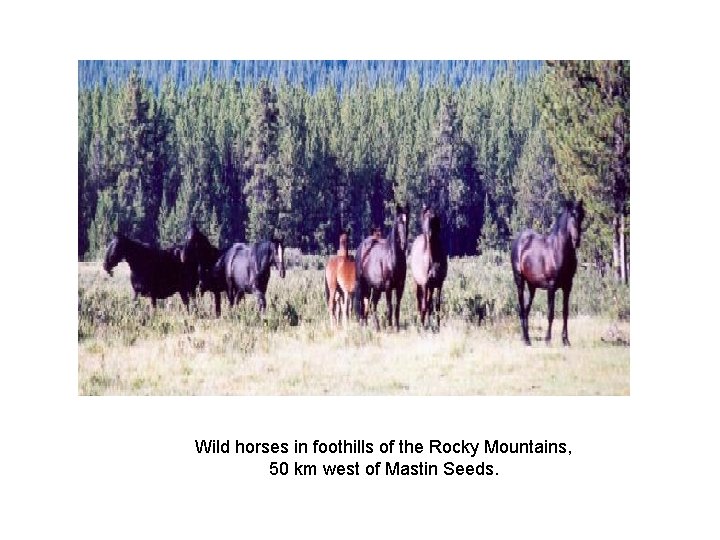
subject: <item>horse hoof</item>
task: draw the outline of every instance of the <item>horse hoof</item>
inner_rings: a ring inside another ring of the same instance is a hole
[[[524,338],[523,341],[526,346],[531,346],[531,342],[528,338]]]
[[[563,338],[563,345],[567,347],[572,346],[567,338]]]

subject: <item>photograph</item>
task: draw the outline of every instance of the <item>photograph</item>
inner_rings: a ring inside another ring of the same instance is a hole
[[[630,60],[497,60],[78,60],[78,252],[78,396],[630,396]]]

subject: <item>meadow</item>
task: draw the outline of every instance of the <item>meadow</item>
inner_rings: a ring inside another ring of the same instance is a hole
[[[516,293],[506,254],[489,252],[481,256],[450,259],[439,328],[419,328],[412,279],[408,274],[401,309],[401,331],[360,326],[354,319],[345,328],[332,327],[324,300],[324,257],[289,253],[285,280],[273,268],[267,294],[268,310],[261,316],[252,295],[231,311],[223,297],[223,315],[215,319],[211,295],[192,302],[189,314],[177,296],[158,303],[158,310],[153,310],[148,299],[133,300],[127,264],[122,263],[111,278],[98,263],[78,263],[78,394],[83,395],[628,395],[630,391],[630,323],[629,288],[586,268],[579,269],[573,287],[569,325],[570,349],[561,345],[562,315],[561,292],[557,295],[552,345],[544,345],[548,309],[544,290],[537,293],[529,321],[533,347],[522,345],[516,307]],[[379,306],[382,321],[385,308],[383,299]]]

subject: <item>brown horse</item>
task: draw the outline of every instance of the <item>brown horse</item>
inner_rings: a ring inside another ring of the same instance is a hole
[[[427,314],[429,320],[434,310],[436,314],[438,327],[440,322],[440,307],[443,282],[447,274],[447,256],[440,236],[440,221],[432,209],[424,207],[421,216],[422,232],[414,241],[411,249],[410,260],[412,275],[416,285],[417,308],[420,314],[421,325],[425,327],[425,319]],[[433,295],[436,288],[437,294],[435,305],[433,307]]]
[[[551,330],[553,321],[555,292],[558,288],[563,290],[563,324],[562,339],[564,345],[569,346],[567,327],[569,300],[573,280],[577,267],[576,250],[580,243],[582,223],[585,213],[582,201],[576,203],[568,202],[549,235],[545,237],[529,229],[522,232],[511,245],[511,262],[518,293],[519,312],[524,343],[530,345],[528,329],[528,316],[533,300],[536,288],[548,289],[548,327],[545,339],[549,345],[551,338]],[[524,303],[524,288],[527,281],[529,292],[529,300],[526,307]]]
[[[346,325],[349,317],[349,309],[355,289],[355,259],[348,252],[348,236],[345,232],[340,235],[339,242],[339,249],[336,255],[330,257],[327,263],[325,271],[325,289],[328,308],[332,322],[337,325],[340,321],[344,312]],[[342,299],[342,303],[337,302]]]
[[[376,329],[380,329],[377,317],[377,305],[381,294],[385,292],[388,311],[388,323],[391,327],[393,323],[393,310],[395,319],[395,327],[399,332],[399,311],[404,288],[407,268],[406,257],[408,217],[408,210],[398,205],[396,209],[396,216],[390,235],[385,239],[379,239],[374,235],[363,240],[356,252],[356,309],[359,320],[365,324],[367,320],[368,310],[367,300],[371,302]],[[396,301],[393,309],[392,295],[395,290]]]

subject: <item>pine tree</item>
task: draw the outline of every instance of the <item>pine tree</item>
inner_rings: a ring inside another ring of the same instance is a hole
[[[516,210],[512,219],[513,229],[516,234],[527,227],[543,233],[549,231],[553,224],[556,217],[556,212],[560,205],[560,197],[552,154],[545,134],[538,124],[531,129],[519,160],[514,178],[515,206]]]
[[[430,205],[436,208],[441,213],[446,215],[450,214],[449,193],[449,185],[454,171],[456,154],[456,107],[452,95],[448,94],[441,97],[440,107],[437,119],[436,127],[433,137],[433,142],[429,157],[428,168],[428,181],[425,196]]]
[[[250,147],[247,153],[245,164],[248,176],[248,180],[244,188],[248,207],[247,235],[250,240],[255,241],[269,238],[275,234],[279,215],[279,207],[277,178],[279,173],[278,154],[278,112],[276,91],[267,80],[262,80],[256,89],[250,128]]]
[[[601,264],[608,260],[608,253],[612,253],[613,264],[618,279],[626,280],[626,225],[629,215],[629,61],[562,61],[550,63],[541,103],[543,120],[557,163],[558,178],[564,194],[583,198],[587,207],[587,240],[585,249]]]
[[[497,233],[494,242],[496,247],[500,249],[507,249],[512,236],[511,220],[515,207],[513,195],[513,176],[517,158],[515,139],[516,135],[514,128],[512,114],[516,90],[514,73],[511,71],[496,78],[491,86],[492,105],[490,109],[489,124],[491,139],[490,161],[491,165],[484,176],[485,182],[486,203],[495,222]]]
[[[129,77],[121,95],[120,102],[117,148],[119,157],[119,168],[117,178],[116,189],[119,225],[129,235],[147,242],[153,241],[156,237],[156,221],[161,199],[161,184],[158,180],[159,172],[156,166],[157,144],[154,104],[137,72],[133,71]]]
[[[474,159],[473,152],[468,143],[463,141],[458,119],[457,98],[446,88],[442,87],[438,114],[428,153],[428,183],[423,202],[435,208],[442,216],[447,231],[446,240],[448,253],[453,254],[466,253],[474,248],[470,226],[472,221],[468,215],[472,210],[478,194],[469,188],[476,186],[477,173],[473,165]]]
[[[88,231],[89,251],[88,255],[90,259],[95,259],[101,256],[105,247],[113,234],[118,231],[118,218],[110,189],[106,189],[99,193],[93,220]]]

